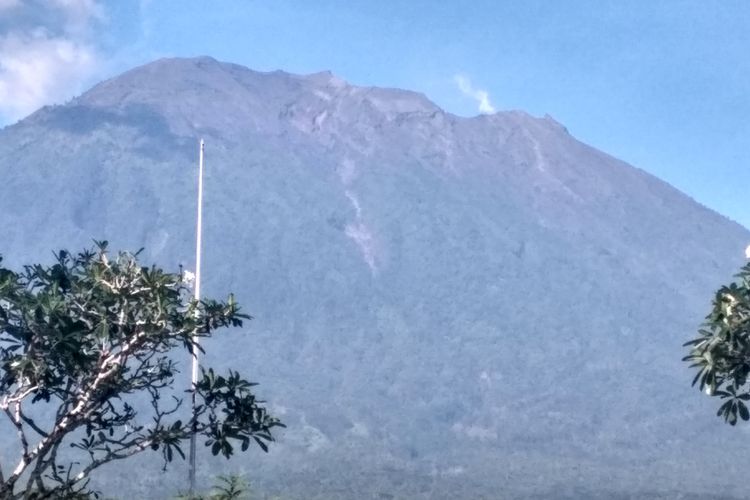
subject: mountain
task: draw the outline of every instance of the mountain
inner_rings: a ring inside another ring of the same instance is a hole
[[[204,289],[210,297],[233,291],[254,319],[243,332],[227,332],[209,346],[211,363],[235,367],[260,384],[259,392],[288,426],[268,456],[254,451],[227,464],[202,457],[204,478],[224,467],[245,470],[258,491],[292,498],[744,498],[746,429],[728,429],[714,415],[717,404],[689,387],[691,375],[682,362],[682,343],[693,335],[709,307],[713,291],[738,269],[750,235],[746,229],[705,207],[660,180],[576,140],[559,122],[514,110],[464,119],[446,112],[420,94],[403,90],[353,86],[327,72],[301,76],[279,71],[264,73],[203,57],[158,60],[101,83],[65,105],[44,108],[0,132],[0,250],[9,266],[51,258],[51,250],[89,247],[93,238],[110,240],[112,248],[145,249],[144,258],[176,270],[179,264],[193,266],[197,139],[206,139]],[[167,477],[120,464],[106,480],[110,489],[139,497],[165,498],[185,474],[179,463]]]

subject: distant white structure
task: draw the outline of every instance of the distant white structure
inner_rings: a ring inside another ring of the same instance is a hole
[[[748,245],[745,250],[745,255],[747,259],[750,259],[750,245]]]
[[[184,283],[191,287],[193,286],[196,278],[196,275],[192,272],[188,270],[184,270],[182,275],[182,279]]]

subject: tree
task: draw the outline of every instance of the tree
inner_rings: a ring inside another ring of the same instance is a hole
[[[692,384],[711,396],[718,397],[723,401],[716,414],[734,427],[740,418],[745,421],[750,420],[750,412],[748,406],[750,399],[750,387],[747,382],[750,371],[750,263],[747,263],[736,276],[736,282],[723,286],[716,292],[712,309],[696,338],[684,344],[691,347],[690,354],[682,359],[691,363],[690,367],[698,370]]]
[[[106,242],[98,242],[96,248],[74,255],[61,250],[52,266],[28,265],[21,273],[0,267],[0,408],[16,435],[20,457],[10,470],[0,466],[0,498],[61,498],[87,494],[90,474],[104,464],[150,450],[161,452],[165,467],[177,455],[184,457],[181,445],[193,435],[203,436],[214,455],[233,456],[236,444],[245,452],[253,441],[267,452],[267,443],[273,440],[271,429],[282,424],[270,415],[252,393],[253,385],[234,371],[219,376],[213,369],[204,369],[196,387],[196,412],[185,415],[183,399],[172,393],[177,372],[174,351],[200,349],[194,338],[209,337],[222,327],[239,327],[246,318],[231,295],[226,302],[207,300],[199,302],[190,299],[189,287],[180,274],[170,274],[157,267],[141,267],[135,254],[121,252],[110,260]]]

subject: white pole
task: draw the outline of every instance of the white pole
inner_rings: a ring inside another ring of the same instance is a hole
[[[204,140],[200,139],[199,164],[198,191],[198,203],[196,237],[196,252],[194,294],[196,302],[200,300],[202,243],[202,215],[203,193],[204,149]],[[191,397],[192,401],[192,415],[195,416],[196,402],[196,386],[198,381],[199,361],[199,350],[197,346],[200,337],[194,336],[193,341],[195,345],[192,350],[192,370],[191,385],[192,393]],[[189,493],[194,495],[196,484],[196,439],[195,430],[197,422],[193,423],[193,432],[190,439],[189,462]]]

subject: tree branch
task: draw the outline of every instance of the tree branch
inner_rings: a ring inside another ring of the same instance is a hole
[[[21,418],[26,424],[43,437],[48,437],[48,433],[44,431],[36,424],[34,420],[24,414],[19,407],[19,414]]]

